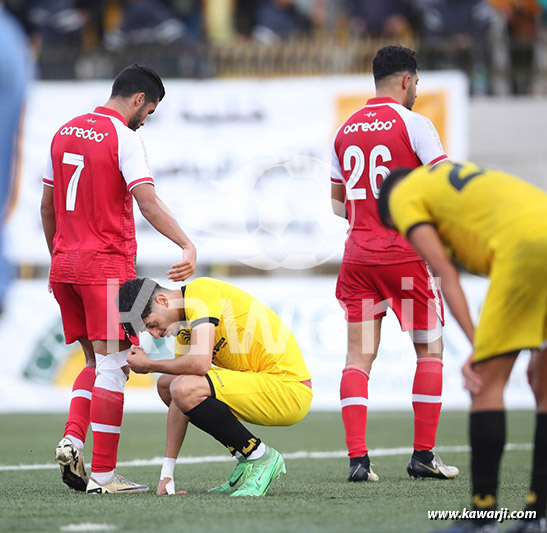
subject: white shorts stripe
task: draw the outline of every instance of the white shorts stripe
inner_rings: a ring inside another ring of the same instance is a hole
[[[343,408],[347,406],[355,405],[359,405],[368,406],[368,399],[363,397],[347,397],[349,398],[342,399],[341,402],[341,407]]]
[[[121,433],[121,427],[119,426],[115,426],[97,423],[91,423],[93,433],[94,432],[112,433],[119,434]]]
[[[92,395],[91,391],[89,391],[81,389],[77,389],[72,392],[72,398],[80,397],[83,398],[90,400],[92,399]]]
[[[413,394],[412,397],[412,402],[429,403],[442,403],[442,396],[424,395],[417,394]]]

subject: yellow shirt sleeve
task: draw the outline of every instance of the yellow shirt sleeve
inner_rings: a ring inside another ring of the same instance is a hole
[[[424,201],[423,195],[413,185],[411,179],[407,178],[393,189],[389,199],[389,208],[390,214],[396,228],[402,235],[406,237],[411,229],[416,226],[423,223],[433,223],[432,217]]]

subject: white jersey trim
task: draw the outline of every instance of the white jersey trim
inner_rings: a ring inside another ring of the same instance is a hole
[[[410,110],[400,104],[392,103],[385,103],[380,105],[386,105],[392,108],[401,118],[404,121],[411,145],[412,149],[419,159],[422,164],[426,165],[443,157],[447,157],[441,142],[439,135],[431,121],[426,117]],[[372,104],[375,106],[379,104]]]

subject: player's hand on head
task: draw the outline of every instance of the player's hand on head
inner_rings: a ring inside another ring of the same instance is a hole
[[[136,373],[149,373],[148,366],[150,360],[149,358],[142,348],[138,346],[132,345],[128,352],[127,359],[127,363],[131,370]]]
[[[462,374],[464,378],[464,387],[472,394],[478,394],[481,390],[483,385],[483,381],[479,373],[475,371],[472,365],[472,354],[465,362],[462,368]]]
[[[165,495],[169,494],[170,495],[174,494],[181,495],[187,494],[187,491],[183,490],[176,491],[175,487],[174,480],[171,478],[166,477],[166,478],[160,480],[158,486],[157,491],[157,495]]]
[[[196,255],[196,248],[192,245],[183,249],[183,260],[171,266],[171,269],[167,271],[168,278],[172,281],[183,281],[195,273]]]

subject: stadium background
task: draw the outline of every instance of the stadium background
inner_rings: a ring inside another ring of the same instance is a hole
[[[542,135],[547,108],[546,14],[542,2],[526,1],[434,0],[381,2],[312,0],[243,2],[212,0],[202,2],[149,0],[90,2],[71,0],[6,2],[28,31],[35,59],[33,79],[29,86],[19,161],[19,178],[14,205],[7,223],[7,250],[19,274],[10,288],[0,324],[4,346],[0,393],[0,411],[65,411],[73,378],[81,363],[78,347],[64,347],[57,305],[46,289],[48,256],[39,221],[40,179],[51,137],[62,122],[105,102],[112,79],[121,67],[135,60],[153,66],[166,80],[167,96],[140,133],[146,142],[159,193],[198,246],[198,275],[210,275],[233,281],[264,300],[285,318],[300,342],[315,381],[314,409],[338,410],[338,375],[344,364],[345,324],[333,292],[343,248],[345,224],[331,213],[329,199],[330,147],[336,128],[375,91],[369,66],[377,48],[396,41],[417,49],[421,67],[419,93],[415,109],[433,119],[450,158],[471,160],[515,173],[545,188],[547,183]],[[409,343],[391,314],[384,325],[384,338],[371,385],[371,409],[409,408],[414,361]],[[446,331],[444,407],[460,408],[467,405],[467,395],[461,388],[459,367],[470,348],[449,316]],[[140,274],[160,278],[177,255],[176,248],[160,237],[137,215]],[[128,385],[127,409],[162,409],[153,391],[154,377],[133,376]],[[510,405],[530,408],[532,401],[522,372],[516,372],[510,386]],[[476,316],[487,287],[487,281],[466,275],[464,284]],[[169,354],[169,346],[155,344],[144,334],[143,343],[158,356]]]

